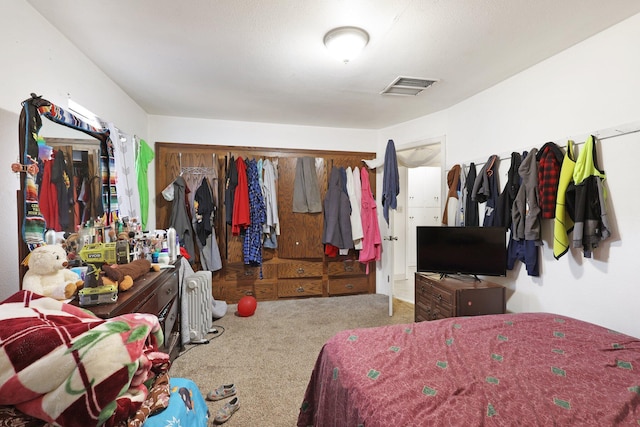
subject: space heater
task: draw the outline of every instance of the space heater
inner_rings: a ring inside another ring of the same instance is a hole
[[[211,271],[198,271],[189,276],[185,280],[185,291],[184,296],[188,310],[187,317],[190,343],[197,344],[208,342],[207,334],[212,331],[212,312],[213,308],[212,303],[212,275]]]

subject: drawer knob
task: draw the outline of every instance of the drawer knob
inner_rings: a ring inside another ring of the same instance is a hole
[[[305,271],[304,268],[301,267],[297,269],[297,273],[300,274],[304,274]]]
[[[353,289],[354,287],[354,285],[349,283],[350,284],[346,284],[345,287],[348,289]]]
[[[305,291],[303,287],[301,286],[299,287],[295,290],[299,293],[303,293]]]
[[[424,293],[425,291],[425,286],[423,285],[421,285],[421,292]]]
[[[442,299],[443,299],[441,294],[437,294],[439,295],[437,297],[438,301],[442,301]]]

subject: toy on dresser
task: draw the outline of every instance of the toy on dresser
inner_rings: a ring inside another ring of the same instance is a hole
[[[22,288],[38,294],[50,297],[59,300],[69,299],[83,286],[83,282],[79,276],[74,272],[66,268],[68,264],[67,255],[65,249],[60,245],[55,244],[37,247],[24,259],[23,264],[29,267],[23,278]]]

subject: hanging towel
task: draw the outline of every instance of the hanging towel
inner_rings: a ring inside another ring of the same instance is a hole
[[[385,155],[383,175],[383,188],[382,197],[383,215],[388,225],[389,222],[389,209],[397,209],[397,197],[399,193],[399,177],[398,166],[394,141],[390,139],[387,144]]]

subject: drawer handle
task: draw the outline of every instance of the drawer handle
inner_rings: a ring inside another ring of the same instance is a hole
[[[353,265],[347,264],[345,264],[344,267],[344,271],[347,272],[353,272],[354,270],[354,269]]]
[[[254,295],[253,291],[247,290],[248,291],[244,291],[244,294],[247,296],[254,296]]]
[[[304,274],[305,271],[304,268],[301,267],[297,269],[297,273],[300,274]]]
[[[348,289],[353,289],[354,287],[354,285],[352,284],[347,284],[344,286]]]
[[[424,293],[425,291],[425,286],[423,285],[421,285],[421,292]]]
[[[437,297],[438,301],[442,301],[443,298],[441,294],[437,294],[439,295]]]
[[[253,276],[254,274],[255,273],[251,270],[245,270],[244,273],[245,276]]]
[[[296,291],[296,292],[301,293],[305,292],[304,288],[301,286],[297,288]]]

